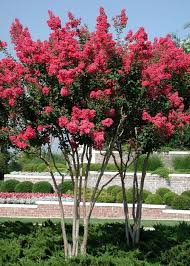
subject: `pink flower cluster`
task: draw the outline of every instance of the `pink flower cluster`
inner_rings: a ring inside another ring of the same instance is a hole
[[[12,41],[19,61],[14,61],[10,56],[0,60],[0,98],[3,106],[8,109],[10,119],[14,120],[18,117],[20,132],[12,134],[11,128],[8,132],[10,140],[19,148],[24,149],[28,147],[30,139],[37,137],[41,140],[48,141],[49,135],[53,134],[57,136],[60,132],[71,136],[70,145],[76,148],[82,139],[87,139],[99,149],[103,147],[107,133],[110,133],[121,117],[121,106],[123,102],[127,102],[124,112],[128,112],[128,101],[130,106],[132,84],[137,85],[144,98],[146,105],[140,109],[139,120],[140,126],[150,123],[162,134],[171,136],[176,128],[190,122],[189,115],[183,99],[172,82],[174,76],[183,82],[183,78],[190,73],[190,55],[179,49],[169,36],[149,41],[148,36],[143,27],[139,28],[136,32],[129,31],[124,42],[117,42],[109,31],[109,25],[105,11],[101,6],[97,21],[95,31],[90,33],[87,28],[80,26],[81,20],[75,18],[72,13],[68,14],[69,20],[62,27],[60,18],[56,16],[50,11],[47,23],[51,30],[49,39],[44,41],[33,41],[27,28],[23,27],[17,18],[13,24],[10,31]],[[115,26],[118,34],[127,25],[127,17],[123,9],[120,15],[114,18]],[[163,97],[168,109],[162,114],[161,106],[154,110],[148,105],[153,101],[158,101]],[[23,118],[23,107],[25,103],[23,99],[30,100],[30,107],[33,112],[32,118]],[[6,46],[5,42],[0,42],[0,50]],[[133,115],[129,116],[133,121]],[[138,92],[135,97],[139,97]]]
[[[10,135],[10,139],[18,148],[23,149],[27,148],[28,144],[27,141],[36,137],[36,133],[34,129],[30,126],[28,126],[25,130],[21,131],[18,135]]]
[[[49,197],[54,197],[59,196],[55,193],[19,193],[13,192],[15,193],[9,192],[0,192],[0,198],[9,198],[26,199],[30,199],[36,197],[34,198]],[[67,198],[72,198],[73,196],[69,194],[63,194],[62,197]]]

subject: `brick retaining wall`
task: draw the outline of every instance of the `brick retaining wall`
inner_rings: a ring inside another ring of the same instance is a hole
[[[28,217],[43,218],[59,218],[60,214],[58,202],[50,202],[40,201],[35,204],[37,205],[15,204],[0,204],[0,217],[12,217],[21,218],[25,217],[30,218]],[[144,204],[142,212],[142,219],[147,220],[186,220],[190,221],[190,211],[185,211],[168,209],[165,205],[150,205]],[[97,203],[94,208],[92,215],[93,218],[106,219],[123,219],[124,217],[123,209],[123,205],[118,203]],[[64,202],[65,218],[71,218],[72,216],[73,206],[73,202]],[[130,216],[131,218],[131,205],[129,205]]]

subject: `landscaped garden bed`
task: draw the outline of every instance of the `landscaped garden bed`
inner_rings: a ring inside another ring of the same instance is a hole
[[[58,197],[56,193],[16,193],[0,192],[0,204],[34,204],[38,201],[55,201],[59,198]],[[72,195],[63,194],[62,196],[62,200],[65,201],[72,201],[73,199]]]
[[[67,266],[95,266],[99,265],[106,266],[119,266],[134,265],[138,266],[165,265],[177,265],[181,266],[190,265],[190,242],[189,238],[190,232],[190,225],[183,223],[172,226],[162,225],[157,224],[153,225],[154,230],[145,230],[141,227],[141,236],[139,244],[136,248],[130,248],[126,246],[124,223],[95,223],[91,224],[89,229],[88,254],[86,257],[82,256],[65,260],[63,253],[63,248],[61,236],[61,230],[60,223],[54,223],[50,221],[43,222],[42,224],[23,223],[19,221],[14,222],[8,221],[0,223],[0,265],[7,266],[58,266],[62,265]],[[68,222],[66,226],[69,232],[71,232],[71,226]]]

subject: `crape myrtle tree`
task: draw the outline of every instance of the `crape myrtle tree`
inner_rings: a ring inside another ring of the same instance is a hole
[[[92,33],[85,27],[81,25],[81,21],[77,19],[70,13],[68,14],[69,20],[65,25],[61,25],[61,20],[50,11],[47,23],[51,30],[48,41],[34,41],[28,30],[21,25],[17,18],[10,29],[12,42],[15,48],[17,58],[15,59],[8,53],[5,41],[0,42],[1,50],[5,56],[0,62],[0,93],[1,105],[8,115],[6,126],[1,124],[1,135],[3,140],[11,141],[14,147],[24,151],[34,151],[45,163],[51,175],[58,198],[61,215],[61,225],[65,256],[74,256],[86,253],[89,221],[96,201],[104,186],[99,187],[100,182],[114,146],[116,139],[120,136],[126,117],[123,113],[123,107],[117,109],[113,107],[117,102],[122,103],[123,99],[122,93],[117,98],[117,91],[122,90],[117,80],[122,74],[119,69],[127,62],[128,58],[123,61],[120,55],[122,46],[117,44],[108,30],[110,26],[103,8],[100,8],[100,14],[97,18],[96,30]],[[56,166],[50,143],[52,137],[57,139],[61,151],[63,155],[63,161],[67,162],[68,168],[74,187],[74,199],[72,233],[72,241],[69,241],[65,225],[65,217],[64,208],[50,161],[43,156],[42,147],[47,146],[50,158],[58,172],[64,177]],[[86,204],[86,195],[90,165],[92,156],[92,148],[100,149],[106,148],[100,171],[89,204]],[[81,216],[83,219],[83,237],[79,242],[79,225]],[[121,13],[123,27],[127,21],[124,10]]]
[[[125,50],[120,52],[129,59],[128,71],[124,70],[122,74],[118,79],[118,87],[122,87],[123,101],[121,105],[123,110],[123,114],[127,117],[123,126],[123,130],[114,145],[114,150],[118,151],[117,158],[114,152],[111,152],[121,178],[122,190],[125,218],[125,226],[126,240],[128,245],[132,244],[133,246],[139,242],[140,232],[140,226],[142,214],[143,191],[148,159],[151,153],[158,150],[164,145],[166,145],[175,134],[180,135],[183,133],[185,126],[189,124],[190,119],[189,110],[190,97],[189,96],[189,84],[190,56],[184,53],[183,49],[177,47],[175,43],[169,35],[164,38],[156,39],[152,42],[149,41],[143,28],[141,28],[135,33],[130,31],[126,38]],[[129,217],[128,200],[126,194],[126,186],[128,181],[126,178],[126,172],[129,166],[134,161],[133,192],[133,198],[132,211],[133,225],[129,225]],[[142,154],[144,159],[140,177],[137,176],[139,158]],[[128,147],[128,152],[124,151],[123,145],[127,143]]]
[[[73,256],[86,253],[88,234],[88,226],[95,203],[102,190],[115,176],[111,178],[107,183],[100,187],[100,182],[114,148],[118,148],[122,152],[122,145],[127,142],[131,151],[128,157],[132,156],[130,163],[142,153],[149,153],[158,147],[155,143],[159,143],[168,138],[178,126],[189,121],[189,116],[185,114],[182,105],[182,99],[178,91],[178,86],[172,88],[170,72],[174,71],[174,80],[177,85],[179,75],[183,69],[187,70],[188,58],[181,56],[178,60],[179,65],[175,70],[169,56],[168,65],[172,70],[167,72],[165,66],[158,68],[156,62],[160,62],[160,57],[165,46],[172,46],[169,37],[158,40],[153,43],[147,40],[147,36],[142,27],[133,35],[130,30],[125,40],[121,40],[121,34],[127,23],[127,18],[124,10],[113,19],[117,34],[117,41],[109,31],[109,25],[103,8],[100,8],[95,31],[91,32],[85,27],[81,25],[81,21],[69,13],[69,20],[65,25],[61,25],[61,20],[50,11],[47,23],[51,30],[49,39],[44,41],[33,41],[28,30],[16,19],[10,30],[12,41],[15,47],[17,59],[12,58],[7,52],[6,43],[1,41],[1,49],[5,56],[0,62],[0,97],[2,106],[8,113],[8,119],[6,127],[1,127],[1,134],[16,147],[21,150],[35,150],[47,166],[52,178],[58,197],[61,214],[61,224],[65,256]],[[64,208],[51,164],[41,151],[44,144],[48,147],[50,158],[58,172],[64,177],[56,166],[50,143],[52,136],[58,140],[60,149],[63,155],[63,161],[67,162],[68,168],[74,187],[74,197],[72,235],[72,242],[68,240],[65,224]],[[105,149],[101,169],[97,177],[90,201],[86,205],[86,196],[89,172],[92,156],[92,148],[100,150]],[[122,178],[128,165],[121,161],[118,165],[118,173]],[[79,239],[79,221],[83,216],[83,237]],[[173,54],[174,60],[177,54]]]

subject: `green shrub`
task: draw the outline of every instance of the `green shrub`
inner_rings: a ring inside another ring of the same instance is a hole
[[[37,166],[33,168],[36,172],[47,172],[47,165],[46,167],[45,163],[40,163],[35,165]]]
[[[15,189],[16,185],[20,183],[18,180],[8,180],[3,182],[2,181],[1,188],[1,192],[15,192]]]
[[[158,168],[163,167],[163,164],[161,160],[157,155],[154,155],[150,157],[147,164],[147,171],[150,172],[151,172],[157,169]],[[138,163],[138,171],[142,171],[142,168],[145,156],[143,155],[141,156],[140,157]],[[134,171],[134,165],[132,165],[127,169],[130,171]]]
[[[156,194],[160,195],[162,198],[163,198],[166,193],[171,192],[171,190],[167,188],[162,187],[156,190]]]
[[[128,203],[132,203],[133,201],[133,197],[132,190],[130,189],[128,189],[126,193],[127,204]],[[118,203],[122,203],[123,201],[123,195],[122,191],[120,192],[116,195],[115,201]]]
[[[59,184],[58,187],[61,193],[64,193],[62,194],[69,192],[67,191],[72,191],[73,193],[73,185],[72,181],[64,181],[64,182]]]
[[[117,171],[117,166],[116,168],[115,164],[108,164],[106,168],[106,171],[112,171],[110,172]]]
[[[99,196],[97,200],[97,202],[111,203],[115,202],[115,196],[112,195],[107,192],[107,190],[103,190]]]
[[[190,240],[183,243],[173,247],[169,250],[168,250],[162,254],[161,259],[161,265],[168,265],[173,266],[171,265],[179,266],[183,266],[190,265]]]
[[[157,205],[162,204],[163,204],[163,201],[161,196],[157,194],[152,194],[148,196],[145,201],[146,204],[159,204]]]
[[[37,165],[32,163],[27,163],[29,164],[23,164],[22,170],[25,172],[35,172],[37,167]]]
[[[182,195],[178,196],[175,198],[174,199],[171,206],[172,206],[173,209],[189,210],[190,208],[190,198],[186,196],[180,196]]]
[[[156,174],[163,178],[167,180],[169,180],[169,176],[170,172],[169,169],[162,167],[160,167],[158,168],[152,172],[152,174]]]
[[[173,201],[178,195],[176,193],[172,192],[169,192],[165,194],[163,198],[163,201],[166,205],[171,206]]]
[[[20,244],[19,246],[19,241],[16,239],[12,239],[13,238],[9,239],[0,239],[0,265],[12,265],[12,263],[16,262],[19,257],[20,257],[21,249]]]
[[[23,181],[16,185],[15,190],[15,192],[19,193],[32,192],[33,184],[32,182],[28,181]]]
[[[190,156],[177,156],[179,157],[175,157],[172,161],[173,168],[176,170],[181,170],[181,169],[190,171]]]
[[[93,192],[91,188],[86,188],[86,200],[89,201],[91,200],[92,192]]]
[[[100,171],[101,169],[102,164],[100,163],[92,163],[90,166],[90,171]],[[114,172],[112,171],[117,171],[117,166],[116,168],[115,164],[108,164],[105,170],[105,171],[109,171]],[[83,175],[85,174],[85,170],[87,165],[85,164],[84,163],[83,170]]]
[[[188,191],[185,191],[181,194],[182,196],[186,196],[190,198],[190,190],[186,190]]]
[[[6,153],[0,152],[0,172],[3,173],[7,173],[7,168],[8,158],[8,154]]]
[[[13,160],[9,162],[11,163],[8,164],[8,172],[19,171],[23,170],[22,169],[22,165],[17,161]]]
[[[145,189],[143,191],[143,202],[145,202],[145,201],[149,195],[151,195],[153,194],[149,191]]]
[[[63,172],[67,172],[67,170],[68,170],[66,165],[62,163],[56,163],[56,167],[57,167],[59,171]],[[57,169],[53,166],[55,165],[52,165],[53,171],[56,172],[57,172]]]
[[[126,196],[128,204],[129,203],[133,203],[133,188],[129,188],[126,192]],[[119,192],[118,190],[118,194],[117,192],[115,199],[116,197],[116,202],[118,203],[122,203],[123,201],[123,196],[122,191]],[[147,190],[143,190],[143,202],[144,202],[146,198],[150,195],[152,195],[152,193],[151,192]],[[137,197],[135,195],[135,202],[137,201]]]
[[[33,185],[32,192],[35,193],[51,193],[53,192],[53,188],[51,184],[49,182],[45,181],[41,181],[39,182],[38,182]]]
[[[113,186],[108,187],[107,192],[113,195],[114,196],[118,195],[116,194],[122,191],[122,188],[121,187],[117,185],[113,185]]]
[[[126,196],[128,204],[129,203],[133,203],[133,188],[129,188],[126,192]],[[136,198],[135,196],[135,200],[136,202]]]
[[[115,200],[115,202],[118,203],[122,203],[123,201],[123,194],[124,193],[120,192],[116,195]]]

